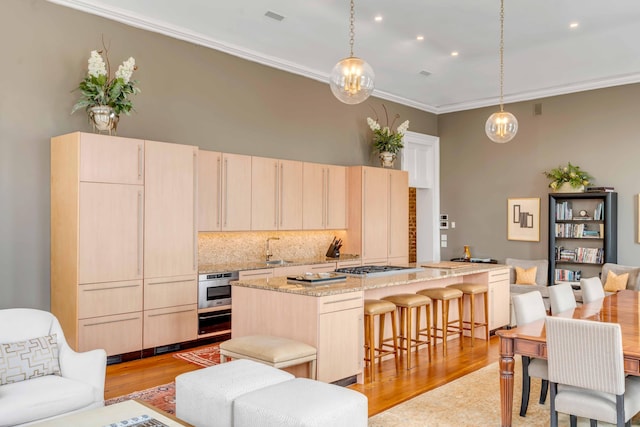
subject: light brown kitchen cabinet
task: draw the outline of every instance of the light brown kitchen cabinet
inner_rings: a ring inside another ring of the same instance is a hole
[[[330,229],[345,229],[347,224],[347,167],[304,162],[303,167],[303,229],[307,230]]]
[[[494,330],[510,324],[510,299],[509,268],[493,270],[488,273],[489,307],[489,329]],[[476,312],[476,318],[482,318],[482,312]]]
[[[51,310],[59,319],[71,348],[82,351],[103,347],[109,356],[141,350],[143,346],[144,313],[150,307],[145,307],[143,284],[147,279],[147,272],[154,281],[161,277],[190,277],[190,291],[180,288],[180,300],[172,299],[172,304],[197,304],[196,261],[195,199],[197,148],[125,138],[77,132],[51,138]],[[183,328],[192,325],[192,337],[197,333],[195,313],[190,321],[184,321]]]
[[[253,156],[252,161],[251,178],[252,182],[251,191],[252,200],[251,205],[251,230],[302,230],[302,218],[303,166],[302,162],[259,157]]]
[[[336,262],[328,262],[326,263],[310,264],[290,266],[282,267],[278,268],[274,268],[274,277],[292,276],[303,275],[306,273],[310,273],[333,272],[336,268]]]
[[[143,348],[152,348],[197,339],[197,303],[192,305],[163,308],[144,311]]]
[[[264,269],[259,269],[240,271],[239,274],[239,279],[241,280],[262,279],[274,277],[274,268],[266,268]]]
[[[251,156],[215,152],[200,150],[198,165],[198,193],[199,231],[246,231],[251,230]]]
[[[408,260],[408,177],[407,172],[380,168],[361,166],[349,167],[349,218],[348,237],[345,241],[344,252],[360,254],[363,264],[377,264],[396,263],[406,264]]]

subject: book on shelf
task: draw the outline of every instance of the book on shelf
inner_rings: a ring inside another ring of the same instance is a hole
[[[554,282],[556,283],[562,281],[567,281],[572,282],[576,281],[579,282],[581,277],[581,270],[575,270],[577,271],[565,269],[555,269],[554,276]]]
[[[591,186],[585,188],[585,192],[613,192],[615,191],[614,187],[606,186]]]

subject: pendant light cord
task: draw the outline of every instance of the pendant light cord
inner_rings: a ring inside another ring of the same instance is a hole
[[[355,14],[354,1],[352,0],[350,2],[350,30],[349,34],[350,38],[350,57],[354,57],[354,52],[353,45],[354,47],[355,28],[354,24],[355,18]]]
[[[503,58],[504,50],[504,0],[501,0],[500,19],[500,43],[499,47],[500,53],[500,111],[503,112],[503,94],[504,72],[504,62]]]

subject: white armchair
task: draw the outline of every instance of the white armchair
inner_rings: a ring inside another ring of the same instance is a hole
[[[17,308],[0,310],[0,427],[28,424],[82,410],[104,406],[104,391],[106,368],[106,351],[96,350],[80,353],[74,351],[68,346],[61,327],[56,317],[49,312],[32,309]],[[55,361],[55,346],[47,347],[48,341],[33,339],[51,336],[56,335],[58,361]],[[15,358],[16,348],[23,354],[31,352],[25,356]],[[31,339],[28,345],[7,345],[14,343],[23,343]],[[30,366],[16,366],[18,360]],[[42,342],[45,348],[38,346]],[[30,363],[24,362],[28,358]]]

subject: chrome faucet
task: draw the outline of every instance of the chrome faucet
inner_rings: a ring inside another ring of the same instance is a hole
[[[270,247],[270,241],[273,240],[279,240],[279,237],[268,237],[266,241],[266,261],[269,261],[273,254],[272,253]]]

